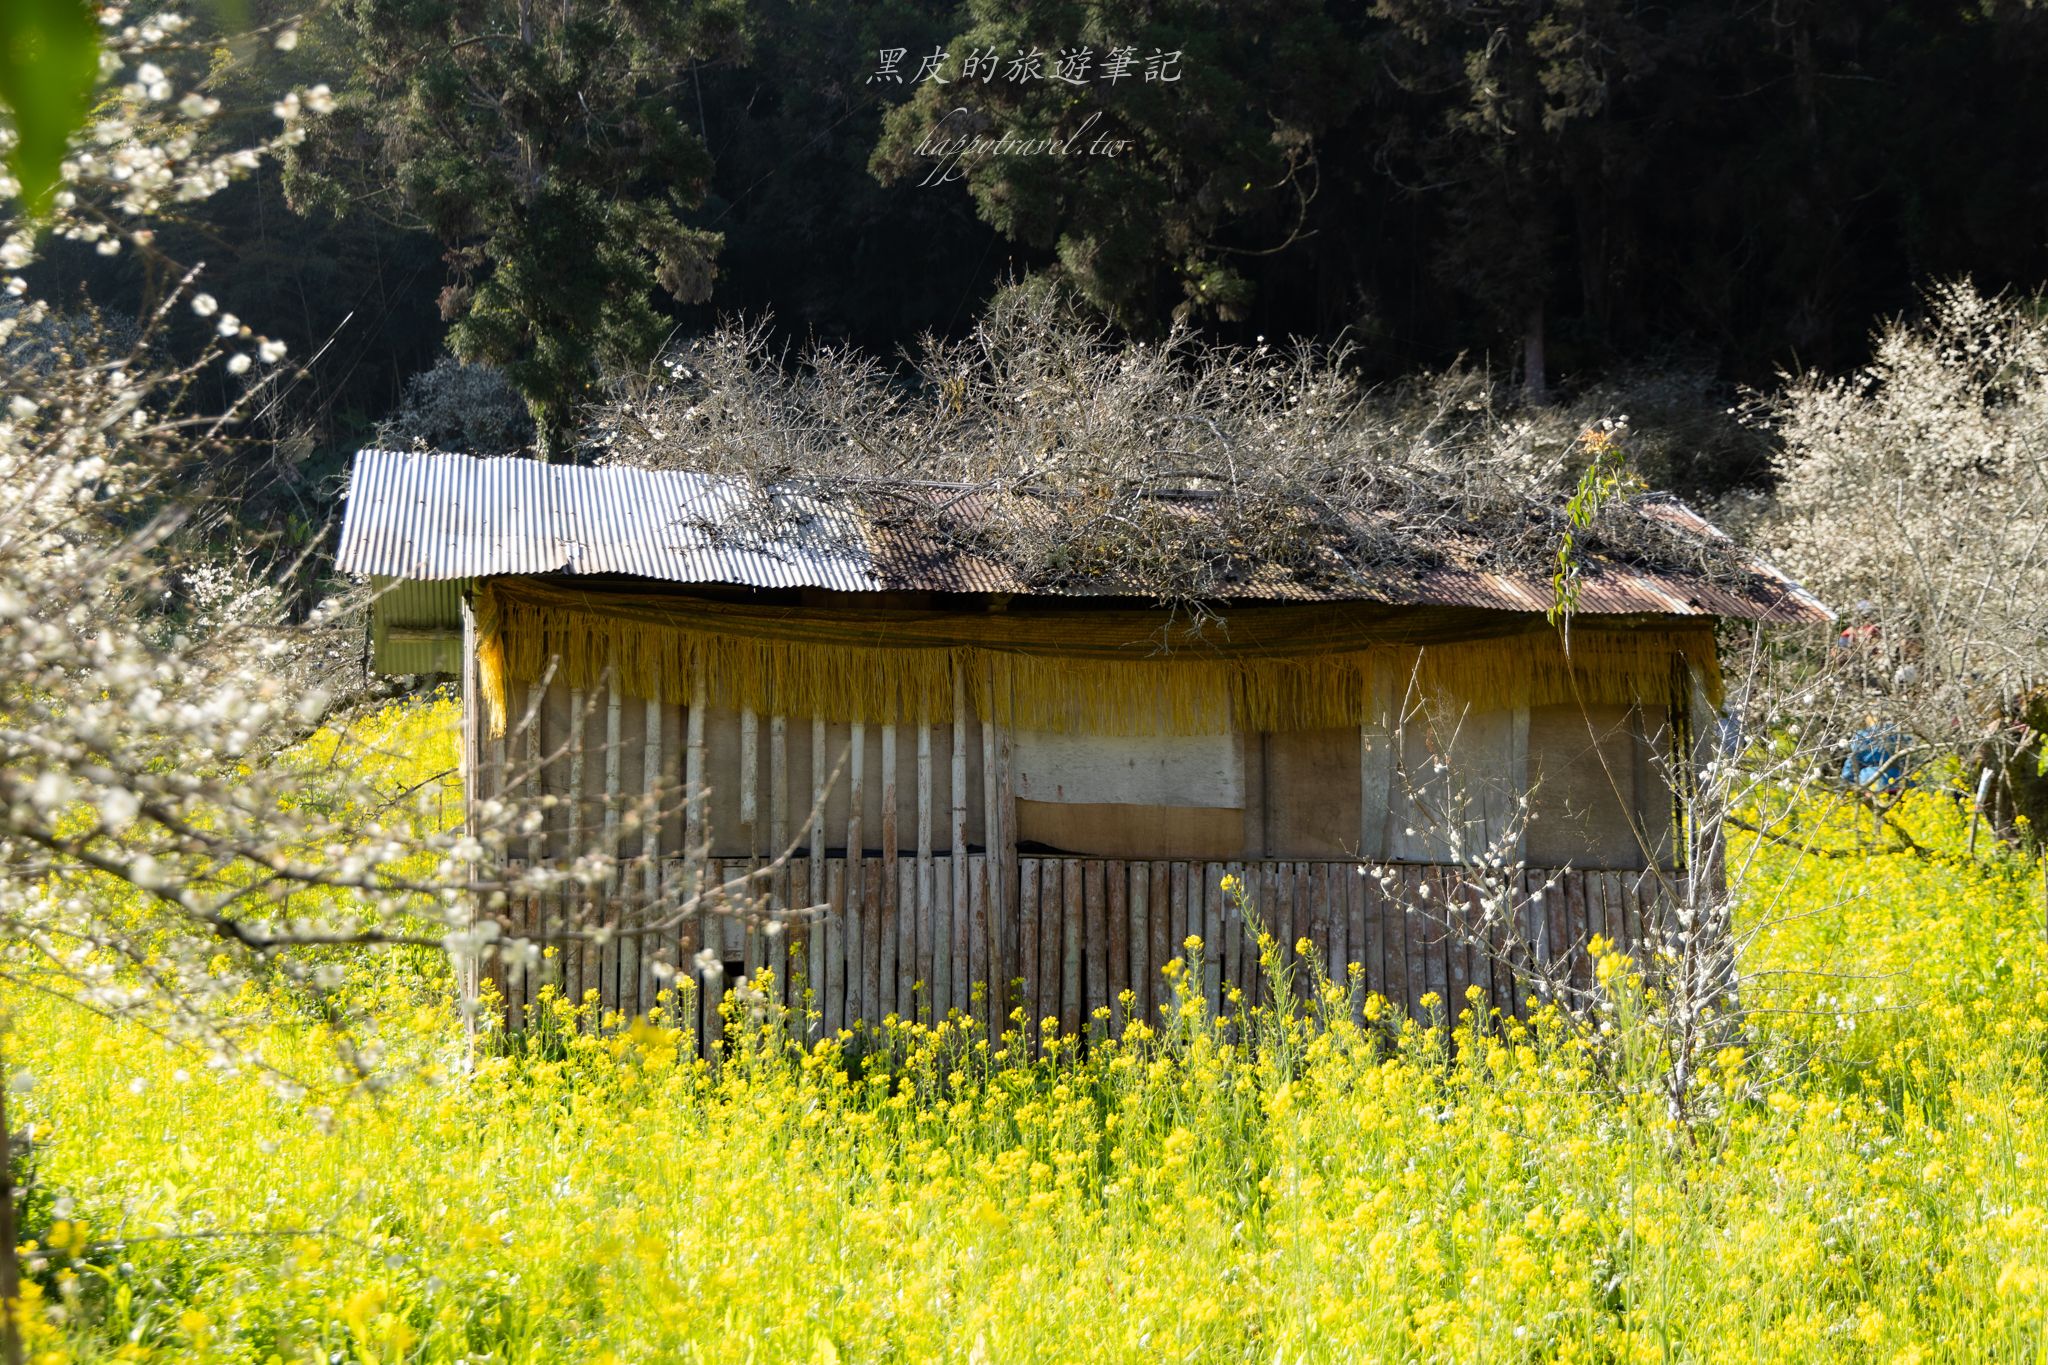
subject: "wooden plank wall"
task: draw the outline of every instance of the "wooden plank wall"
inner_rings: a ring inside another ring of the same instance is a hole
[[[496,973],[512,1021],[523,1021],[544,982],[580,1000],[593,991],[604,1009],[651,1010],[663,986],[646,965],[659,959],[688,965],[700,946],[711,945],[726,969],[683,1020],[707,1055],[724,1032],[715,997],[748,973],[773,969],[775,999],[799,1012],[811,1037],[894,1016],[929,1021],[958,1013],[992,1034],[1013,1028],[1012,1011],[1020,1011],[1031,1039],[1120,1033],[1133,1018],[1159,1024],[1175,998],[1165,969],[1191,935],[1204,939],[1200,969],[1191,980],[1210,1011],[1227,1016],[1242,1002],[1272,1003],[1273,981],[1259,968],[1258,926],[1290,949],[1303,938],[1328,979],[1351,984],[1353,963],[1360,973],[1354,1002],[1376,993],[1410,1014],[1423,1015],[1425,995],[1437,996],[1436,1010],[1454,1018],[1476,987],[1481,1007],[1512,1013],[1525,1003],[1531,987],[1516,971],[1504,929],[1487,952],[1445,933],[1437,913],[1410,913],[1411,905],[1441,912],[1456,883],[1451,868],[1396,864],[1368,874],[1355,862],[1208,862],[1019,857],[1013,915],[1003,909],[1001,859],[934,855],[925,868],[884,857],[795,859],[775,874],[768,889],[780,904],[801,904],[809,886],[822,882],[827,918],[771,932],[714,920],[600,951],[559,937],[580,907],[559,896],[512,907],[508,927],[551,948],[539,974]],[[1521,938],[1546,962],[1568,961],[1575,985],[1592,979],[1585,943],[1604,936],[1628,952],[1658,923],[1655,873],[1531,870],[1520,903]],[[644,901],[629,889],[598,908],[604,922],[630,929]],[[705,866],[710,878],[741,879],[758,863],[728,858]],[[1304,960],[1293,981],[1297,1001],[1306,1001],[1312,978]],[[1236,878],[1258,923],[1247,921],[1225,879]],[[961,958],[996,969],[971,968],[965,977],[951,970]],[[955,908],[965,904],[965,934],[955,930]],[[664,875],[685,874],[678,861]]]
[[[771,715],[737,716],[736,803],[750,852],[694,865],[683,855],[710,839],[700,807],[630,831],[621,814],[635,798],[707,781],[705,680],[696,678],[691,707],[642,702],[613,687],[520,689],[510,735],[489,737],[473,712],[463,738],[473,800],[566,794],[539,828],[514,838],[506,851],[513,861],[564,856],[592,841],[638,861],[608,883],[579,894],[530,899],[505,910],[506,928],[552,949],[538,972],[495,970],[511,1022],[522,1023],[545,982],[578,1000],[593,992],[604,1012],[642,1013],[656,1006],[672,972],[708,950],[725,975],[693,995],[689,1026],[708,1053],[724,1030],[718,1000],[741,977],[771,968],[779,1000],[800,1010],[812,1036],[894,1016],[930,1021],[958,1013],[999,1034],[1017,1011],[1032,1035],[1100,1036],[1138,1018],[1158,1023],[1173,997],[1164,969],[1192,935],[1206,942],[1195,984],[1213,1012],[1272,998],[1254,934],[1225,883],[1235,884],[1277,944],[1307,939],[1328,977],[1348,983],[1356,963],[1363,988],[1414,1014],[1432,992],[1453,1017],[1475,987],[1484,1006],[1512,1012],[1528,993],[1513,965],[1455,940],[1410,905],[1443,907],[1454,886],[1448,867],[1382,863],[1369,875],[1353,860],[1152,860],[1018,855],[1012,737],[1000,726],[851,726],[851,748],[837,750],[820,723]],[[1583,944],[1598,935],[1632,948],[1654,920],[1655,872],[1531,870],[1525,892],[1556,882],[1548,896],[1525,895],[1516,912],[1535,955],[1591,982]],[[752,888],[776,908],[824,906],[821,917],[752,929],[730,919],[691,920],[659,936],[631,932],[650,904],[695,878],[740,880],[792,845],[798,855]],[[1361,795],[1379,795],[1392,762],[1385,725],[1359,733]],[[622,932],[602,944],[565,938],[569,923],[608,925]],[[831,793],[841,814],[828,820],[820,793]],[[767,782],[759,782],[755,754],[766,756]],[[867,755],[867,729],[878,730],[876,753]],[[809,761],[791,752],[800,736]]]

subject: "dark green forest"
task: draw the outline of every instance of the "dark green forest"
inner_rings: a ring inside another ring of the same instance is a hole
[[[1856,365],[1877,319],[1911,309],[1928,281],[1969,274],[1984,288],[2034,290],[2048,274],[2047,9],[1993,0],[1376,0],[809,3],[787,0],[337,0],[307,14],[289,51],[267,42],[195,43],[210,92],[254,130],[285,83],[331,85],[338,108],[291,158],[218,195],[160,237],[161,258],[54,252],[41,269],[110,317],[140,308],[172,264],[204,264],[203,287],[318,360],[264,415],[265,474],[302,517],[317,518],[319,485],[445,352],[501,367],[557,448],[572,444],[578,406],[604,373],[646,364],[662,345],[731,313],[770,314],[791,343],[846,342],[890,354],[924,331],[959,333],[1005,280],[1051,274],[1134,336],[1187,320],[1222,341],[1302,336],[1351,345],[1365,378],[1389,379],[1464,359],[1541,403],[1653,373],[1708,419],[1783,370]],[[1075,140],[1068,153],[934,157],[933,132]],[[1730,440],[1688,475],[1709,491],[1759,479],[1758,458]],[[206,17],[224,35],[299,12],[260,0]]]

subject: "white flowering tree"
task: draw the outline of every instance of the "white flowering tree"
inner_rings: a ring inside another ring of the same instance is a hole
[[[1921,319],[1895,321],[1878,332],[1871,364],[1848,376],[1805,375],[1792,379],[1765,410],[1782,444],[1778,490],[1760,532],[1786,569],[1845,611],[1844,633],[1830,649],[1838,744],[1860,728],[1894,731],[1909,760],[1945,755],[1962,758],[1971,781],[1984,771],[2022,788],[2034,770],[2048,711],[2037,691],[2048,679],[2048,325],[2040,298],[1988,297],[1964,281],[1931,290]]]
[[[603,849],[494,879],[492,851],[546,817],[539,800],[485,809],[454,829],[435,816],[436,792],[391,793],[348,754],[317,766],[284,757],[322,721],[329,700],[302,664],[335,610],[294,625],[260,576],[220,573],[198,543],[212,510],[206,471],[288,371],[286,351],[205,291],[200,267],[160,258],[151,223],[217,191],[299,138],[331,104],[324,86],[288,91],[275,104],[276,132],[257,145],[217,146],[215,98],[177,76],[205,54],[176,14],[134,15],[118,2],[102,10],[92,115],[69,129],[49,183],[39,189],[32,140],[48,141],[48,111],[33,104],[13,67],[0,72],[10,170],[0,184],[13,209],[0,226],[0,734],[0,979],[10,991],[52,993],[84,1009],[133,1021],[228,1065],[259,1064],[236,1043],[252,999],[319,999],[333,987],[333,954],[351,946],[416,946],[452,954],[462,969],[492,955],[530,965],[536,948],[497,933],[492,903],[621,874]],[[28,271],[39,255],[84,247],[103,254],[144,253],[174,282],[140,322],[118,334],[36,296]],[[649,916],[673,921],[727,896],[714,887]],[[15,1246],[12,1192],[0,1191],[0,1248]],[[0,1257],[0,1299],[17,1299],[12,1251]],[[680,792],[623,813],[627,832]],[[10,1166],[0,1087],[0,1181]],[[288,23],[265,36],[289,46]],[[8,1356],[19,1358],[6,1312]]]
[[[2020,789],[2039,776],[2048,684],[2048,325],[2039,299],[1987,298],[1965,283],[1933,290],[1924,317],[1883,327],[1870,365],[1847,377],[1794,376],[1755,412],[1780,441],[1777,495],[1743,517],[1794,577],[1845,612],[1840,633],[1755,635],[1742,650],[1724,641],[1734,731],[1756,741],[1739,748],[1703,736],[1651,735],[1657,767],[1677,798],[1670,829],[1637,828],[1644,864],[1664,911],[1630,961],[1609,955],[1591,975],[1576,974],[1529,904],[1533,887],[1514,853],[1529,815],[1526,805],[1479,844],[1461,842],[1467,796],[1453,787],[1410,789],[1409,799],[1450,833],[1459,914],[1424,901],[1410,910],[1575,1017],[1601,1045],[1604,1078],[1658,1093],[1678,1139],[1719,1101],[1704,1081],[1716,1057],[1744,1042],[1749,1021],[1775,998],[1752,950],[1792,916],[1785,877],[1755,876],[1767,847],[1788,847],[1810,857],[1857,857],[1827,817],[1849,798],[1869,804],[1883,847],[1922,851],[1889,816],[1892,783],[1884,759],[1859,754],[1846,784],[1840,772],[1853,745],[1913,766],[1958,757]],[[1723,832],[1733,825],[1755,836],[1730,844]]]

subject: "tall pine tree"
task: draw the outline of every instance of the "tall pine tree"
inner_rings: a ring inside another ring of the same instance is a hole
[[[700,63],[731,59],[745,48],[744,17],[738,0],[340,0],[339,11],[361,43],[361,62],[340,114],[302,158],[290,183],[298,201],[379,209],[426,227],[444,246],[449,275],[440,300],[455,355],[502,366],[533,412],[544,456],[562,451],[573,432],[577,409],[602,367],[637,366],[649,360],[669,330],[656,291],[682,302],[702,301],[711,292],[720,237],[685,220],[702,197],[712,162],[697,129],[691,71]]]

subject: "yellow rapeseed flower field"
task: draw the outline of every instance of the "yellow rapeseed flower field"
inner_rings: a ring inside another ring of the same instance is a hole
[[[804,1043],[776,1020],[736,1022],[733,1054],[717,1071],[683,1055],[662,1020],[466,1054],[443,981],[428,967],[350,969],[384,999],[380,1085],[301,1093],[265,1069],[327,1079],[337,1060],[317,1018],[268,1024],[256,1041],[264,1065],[230,1070],[45,999],[9,998],[8,1057],[36,1078],[14,1107],[32,1133],[28,1329],[37,1361],[452,1362],[672,1361],[1977,1360],[2039,1359],[2048,1340],[2048,970],[2039,866],[2002,851],[1972,863],[1953,804],[1922,795],[1907,820],[1932,857],[1804,858],[1772,849],[1744,908],[1764,934],[1745,1034],[1710,1054],[1697,1127],[1674,1133],[1652,1088],[1629,1086],[1610,1041],[1572,1036],[1553,1018],[1403,1021],[1369,1001],[1368,1023],[1260,1020],[1251,1045],[1227,1043],[1189,996],[1115,1043],[1032,1061],[961,1022]],[[448,763],[447,704],[381,716],[425,777]],[[1610,955],[1600,975],[1625,993],[1632,965]]]

